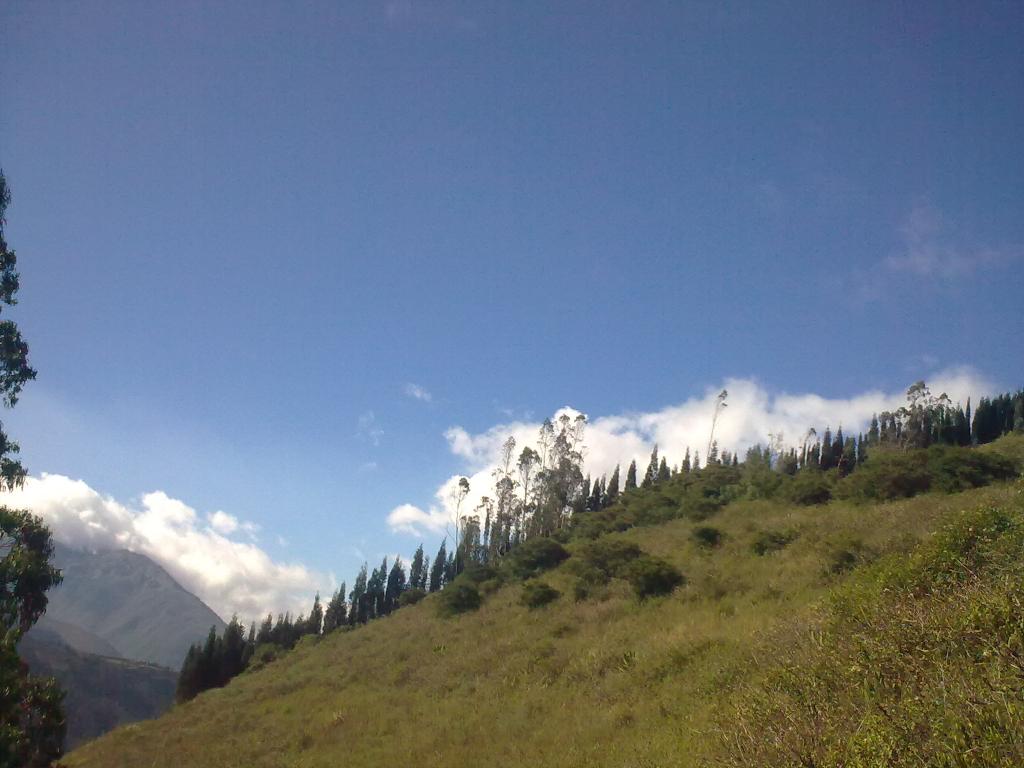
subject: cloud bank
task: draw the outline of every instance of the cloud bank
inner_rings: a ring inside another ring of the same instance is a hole
[[[865,431],[872,415],[905,404],[905,392],[868,391],[849,398],[828,398],[815,394],[771,394],[753,379],[731,378],[706,390],[704,394],[657,411],[590,417],[585,432],[585,471],[596,477],[610,474],[618,463],[624,469],[634,459],[642,473],[655,443],[670,465],[680,463],[687,447],[705,457],[716,396],[723,388],[729,390],[728,405],[715,426],[715,438],[721,448],[742,454],[748,446],[767,443],[770,434],[780,437],[787,446],[801,446],[809,428],[843,427],[847,435]],[[451,452],[463,462],[462,474],[470,478],[471,492],[462,505],[463,513],[477,504],[481,496],[494,494],[491,473],[496,466],[502,443],[510,436],[515,437],[518,452],[524,445],[534,446],[540,422],[511,421],[474,434],[456,425],[445,432]],[[450,496],[459,474],[442,481],[427,509],[408,503],[393,508],[386,521],[393,532],[413,535],[442,534],[453,525],[454,509]],[[993,384],[971,368],[962,367],[944,371],[928,379],[933,394],[947,393],[955,403],[994,392]],[[567,406],[556,412],[574,415],[579,412]]]
[[[84,482],[54,473],[28,478],[22,489],[5,495],[0,501],[8,506],[28,509],[44,518],[50,526],[57,541],[75,547],[95,550],[121,548],[144,554],[166,569],[182,586],[199,597],[225,620],[236,612],[243,621],[286,610],[296,613],[308,610],[316,589],[332,582],[299,564],[275,562],[256,542],[257,526],[220,510],[204,517],[186,504],[160,491],[144,494],[137,509],[97,492]],[[231,535],[245,536],[244,542]]]

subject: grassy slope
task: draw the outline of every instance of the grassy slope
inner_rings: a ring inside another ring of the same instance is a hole
[[[876,506],[845,504],[800,508],[773,502],[732,503],[708,522],[725,532],[721,548],[703,551],[690,540],[694,523],[683,520],[617,534],[680,566],[689,582],[670,597],[637,603],[624,583],[614,582],[608,600],[573,603],[570,576],[561,569],[546,577],[564,596],[546,608],[531,612],[517,604],[521,586],[511,585],[490,596],[479,612],[446,621],[435,617],[435,597],[353,632],[337,634],[303,647],[261,670],[246,673],[222,690],[211,691],[155,721],[126,726],[72,753],[67,766],[371,766],[414,763],[419,766],[682,766],[699,764],[706,753],[721,703],[750,677],[756,650],[790,633],[797,643],[817,620],[816,607],[840,577],[828,573],[838,551],[858,551],[864,559],[909,548],[936,528],[942,515],[982,504],[1009,504],[1016,490],[1000,485],[950,496],[932,495]],[[760,530],[794,529],[800,535],[783,550],[764,556],[753,555],[751,545]]]

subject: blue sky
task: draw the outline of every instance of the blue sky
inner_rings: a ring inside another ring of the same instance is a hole
[[[205,515],[218,509],[261,526],[259,544],[273,557],[350,578],[362,553],[410,552],[416,539],[389,531],[385,516],[402,503],[426,509],[448,475],[473,469],[444,434],[455,425],[476,436],[509,421],[531,422],[567,404],[595,416],[658,411],[706,394],[729,377],[752,379],[769,394],[808,393],[845,400],[867,392],[898,392],[916,378],[970,366],[977,382],[1019,388],[1024,238],[1024,6],[1017,4],[724,3],[161,3],[55,3],[10,1],[0,6],[0,161],[14,193],[6,235],[19,256],[23,286],[16,314],[40,376],[5,420],[32,471],[63,474],[126,503],[158,488]]]

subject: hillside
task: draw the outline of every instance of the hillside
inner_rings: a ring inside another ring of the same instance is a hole
[[[172,670],[154,665],[82,652],[65,644],[56,634],[31,632],[19,645],[19,652],[33,674],[44,676],[54,676],[66,694],[65,707],[67,718],[66,748],[71,749],[122,724],[155,717],[167,711],[173,703],[177,674]]]
[[[117,655],[174,669],[179,668],[190,645],[205,636],[211,626],[223,630],[224,622],[200,600],[182,587],[161,567],[143,555],[123,550],[89,552],[58,546],[54,561],[64,572],[64,582],[50,592],[46,616],[51,621],[73,625],[100,639],[117,650]]]
[[[955,558],[926,553],[936,540],[931,534],[969,509],[999,510],[1005,521],[993,536],[1024,527],[1021,485],[1013,483],[878,503],[849,500],[803,506],[778,500],[737,500],[715,511],[687,516],[672,486],[637,491],[606,513],[592,533],[601,542],[627,541],[681,569],[687,581],[670,595],[638,601],[627,582],[619,579],[575,601],[577,563],[588,540],[570,540],[571,558],[542,578],[561,593],[555,601],[534,610],[522,606],[523,583],[508,582],[487,595],[480,610],[442,619],[437,609],[444,592],[359,628],[305,641],[278,661],[245,672],[223,689],[208,691],[157,720],[126,726],[68,755],[67,766],[378,766],[407,763],[422,766],[598,766],[783,765],[801,751],[784,742],[774,754],[756,753],[740,736],[769,732],[775,722],[801,724],[800,700],[777,712],[758,699],[758,691],[806,692],[814,679],[787,677],[803,660],[830,670],[843,655],[805,648],[808,638],[825,637],[839,649],[834,604],[842,590],[880,583],[876,571],[918,573],[905,563],[931,563],[933,592],[959,577],[973,533]],[[856,722],[857,706],[840,700],[832,709],[831,732],[812,722],[805,732],[818,735],[816,765],[845,765],[840,751],[849,736],[835,723]],[[884,747],[886,734],[878,728],[874,752],[862,751],[860,766],[899,763]],[[884,634],[870,619],[884,592],[859,604],[865,639]],[[958,646],[957,634],[965,625],[954,611],[941,628],[946,646]],[[989,761],[962,764],[1012,765],[1020,754],[1006,747]],[[1021,438],[1006,438],[990,449],[1020,457]],[[1007,600],[1001,622],[1021,622],[1020,604]],[[814,693],[822,706],[851,692],[839,688]],[[907,703],[889,695],[885,702],[899,722]],[[1022,548],[1018,539],[998,540],[1015,562]],[[855,687],[860,673],[836,671],[836,680]],[[639,525],[620,532],[603,533],[627,519]],[[989,624],[994,638],[1001,632],[994,613]]]
[[[49,615],[44,614],[25,636],[20,643],[36,641],[49,644],[62,644],[83,653],[114,658],[123,656],[112,644],[100,637],[76,625],[56,619]]]

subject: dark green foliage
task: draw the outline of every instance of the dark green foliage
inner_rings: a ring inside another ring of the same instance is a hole
[[[41,519],[27,512],[0,507],[0,765],[36,767],[48,766],[61,756],[66,725],[62,710],[63,694],[52,678],[32,677],[18,657],[17,643],[45,610],[47,602],[46,591],[61,582],[61,573],[50,565],[53,549],[50,532]],[[0,400],[6,408],[15,406],[24,384],[35,378],[36,372],[28,365],[28,347],[14,321],[4,319],[0,324]],[[5,238],[6,213],[11,197],[4,174],[0,170],[0,305],[14,306],[20,283],[15,252],[9,248]],[[22,486],[27,471],[15,457],[20,448],[0,428],[0,492]]]
[[[711,526],[699,526],[694,529],[692,533],[692,537],[694,541],[698,546],[706,548],[715,548],[721,545],[723,536],[720,530]]]
[[[681,572],[671,564],[660,558],[648,555],[642,555],[631,562],[625,571],[625,576],[633,588],[636,595],[640,600],[669,593],[685,581]]]
[[[0,324],[0,401],[6,407],[13,407],[17,402],[24,384],[36,377],[36,371],[28,365],[28,345],[23,339],[17,326],[12,320],[2,320]],[[20,280],[15,252],[9,248],[5,238],[6,210],[11,200],[10,192],[4,175],[0,170],[0,305],[12,306],[17,303],[16,295],[20,285]],[[19,451],[18,444],[8,438],[0,425],[0,490],[12,489],[21,485],[26,473],[19,460],[15,458]]]
[[[402,607],[409,605],[413,605],[421,601],[427,594],[422,588],[410,588],[402,593],[399,599],[399,606]]]
[[[387,579],[385,590],[382,615],[385,615],[393,611],[398,605],[401,594],[405,591],[407,582],[405,572],[402,564],[400,558],[396,558]]]
[[[622,576],[630,564],[643,554],[639,546],[631,542],[616,538],[603,538],[580,547],[571,567],[577,574],[584,574],[592,580],[595,574],[605,581],[611,578]]]
[[[441,615],[448,617],[463,613],[477,610],[482,602],[480,594],[476,586],[463,579],[458,579],[443,590],[438,599],[438,610]]]
[[[995,481],[1011,479],[1019,473],[1019,467],[1008,457],[955,446],[934,445],[926,450],[875,450],[868,461],[855,472],[840,482],[836,492],[846,498],[866,500],[888,500],[907,497],[932,490],[952,492],[983,486]]]
[[[495,579],[500,578],[499,572],[495,567],[483,564],[474,563],[467,567],[465,571],[461,574],[461,578],[473,584],[478,584]]]
[[[428,589],[429,592],[435,592],[440,590],[445,584],[445,573],[448,556],[446,552],[445,541],[442,541],[430,571]]]
[[[520,604],[532,609],[536,609],[544,606],[554,601],[560,596],[560,592],[545,582],[541,581],[529,581],[524,584],[522,593],[520,599]]]
[[[346,624],[347,618],[347,607],[345,602],[346,584],[343,582],[339,590],[335,591],[324,612],[323,629],[323,633],[326,634]],[[269,642],[269,634],[267,639]]]
[[[627,475],[624,490],[629,490],[637,488],[637,469],[635,460],[630,463],[627,471]]]
[[[652,486],[657,480],[658,469],[659,465],[658,450],[657,445],[655,445],[652,452],[641,486],[645,488]]]
[[[832,486],[825,472],[814,469],[798,472],[785,488],[785,497],[794,503],[807,506],[826,503],[832,498]]]
[[[790,530],[765,530],[757,533],[751,547],[752,551],[759,556],[763,556],[782,549],[797,538],[797,532]]]
[[[319,635],[322,630],[324,612],[321,605],[319,592],[317,592],[314,599],[314,603],[311,609],[310,614],[302,627],[301,634],[306,635]]]
[[[425,558],[422,544],[420,544],[417,549],[413,557],[410,568],[409,577],[409,584],[410,588],[425,590],[427,585],[428,571],[425,565]]]
[[[512,550],[507,559],[508,567],[513,575],[517,578],[522,579],[528,578],[556,566],[569,557],[569,552],[561,544],[549,537],[536,537],[527,540]]]
[[[605,489],[605,496],[603,506],[608,506],[616,501],[620,492],[620,466],[617,464],[611,476]]]
[[[947,446],[932,446],[928,451],[928,468],[933,478],[932,488],[948,493],[952,493],[972,488],[985,486],[993,482],[1011,479],[1019,475],[1020,467],[1010,458],[994,453],[986,453]]]

